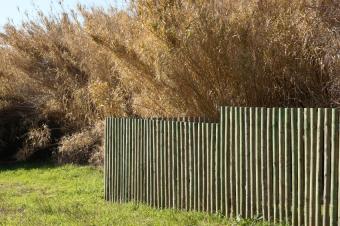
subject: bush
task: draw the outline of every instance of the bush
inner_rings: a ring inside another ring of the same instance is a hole
[[[98,154],[96,143],[100,138],[90,139],[91,129],[106,116],[176,117],[181,116],[203,116],[218,119],[218,106],[225,105],[308,107],[338,107],[340,102],[340,28],[339,24],[340,4],[333,1],[276,0],[254,1],[219,1],[143,0],[131,1],[127,10],[120,11],[113,8],[106,10],[98,8],[89,9],[79,6],[77,12],[64,12],[59,15],[45,15],[40,12],[40,18],[26,21],[20,28],[8,24],[0,38],[0,100],[10,105],[19,102],[32,106],[39,118],[56,125],[61,136],[51,138],[56,139],[65,135],[60,141],[61,160],[85,163]],[[18,131],[17,137],[22,137],[22,131]],[[7,141],[0,137],[3,146]],[[32,129],[37,123],[32,123]]]
[[[103,161],[103,134],[104,126],[102,122],[96,124],[93,128],[85,129],[82,131],[62,138],[59,145],[57,157],[58,158],[58,162],[63,163],[92,164],[95,165],[102,165]]]

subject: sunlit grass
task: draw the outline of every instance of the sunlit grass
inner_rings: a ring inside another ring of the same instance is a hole
[[[103,198],[103,175],[100,170],[90,167],[82,167],[70,165],[63,166],[43,165],[36,165],[28,164],[26,165],[18,165],[10,167],[0,167],[0,225],[264,225],[260,222],[250,221],[236,221],[228,220],[220,216],[194,212],[187,212],[176,210],[160,210],[154,209],[145,205],[140,205],[132,203],[124,204],[115,204],[107,203]]]

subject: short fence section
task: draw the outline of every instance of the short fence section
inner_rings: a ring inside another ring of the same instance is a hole
[[[263,108],[221,107],[221,120],[217,123],[196,122],[156,119],[114,118],[106,118],[105,143],[105,200],[117,202],[133,201],[146,203],[157,208],[173,208],[220,213],[228,217],[261,218],[268,221],[288,223],[294,225],[340,225],[340,219],[340,181],[339,152],[340,148],[339,121],[338,109],[284,108]]]

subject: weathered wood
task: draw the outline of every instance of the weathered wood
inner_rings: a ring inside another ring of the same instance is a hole
[[[238,125],[239,119],[239,108],[235,107],[234,110],[234,114],[235,118],[234,119],[235,123],[234,130],[235,128],[234,137],[234,148],[235,156],[234,154],[235,162],[234,168],[235,172],[235,190],[236,195],[235,199],[236,209],[236,216],[238,216],[241,214],[240,211],[240,185],[239,187],[240,182],[239,177],[240,179],[239,173],[240,175],[239,168],[239,123]]]
[[[239,214],[242,216],[246,215],[245,214],[245,201],[244,197],[245,193],[244,184],[244,154],[245,156],[244,147],[244,108],[239,108],[239,119],[238,123],[239,129],[239,134],[238,138],[239,146],[239,169],[238,167],[239,175],[239,206],[240,210]]]
[[[198,151],[197,134],[197,123],[193,123],[193,136],[192,140],[193,146],[193,156],[192,160],[193,174],[193,210],[197,211],[198,209],[197,205],[198,201],[198,171],[197,164],[198,160],[197,155]]]
[[[210,206],[211,208],[211,201],[210,197],[211,189],[210,191],[211,184],[210,186],[211,181],[210,168],[210,149],[211,133],[210,135],[211,128],[210,124],[207,124],[206,127],[206,154],[205,158],[206,162],[206,182],[207,180],[206,187],[206,211],[210,212],[211,211]]]
[[[210,208],[210,212],[213,213],[214,213],[214,201],[215,203],[214,196],[214,192],[215,194],[214,187],[215,182],[214,177],[214,169],[215,165],[214,158],[214,142],[215,128],[215,124],[211,124],[210,130],[209,131],[210,135],[209,150],[209,157],[208,155],[209,161],[209,194]]]
[[[330,136],[331,135],[330,130],[331,129],[330,122],[330,113],[331,113],[329,108],[326,108],[324,112],[324,123],[323,127],[324,131],[323,154],[324,154],[323,159],[323,186],[324,184],[323,191],[323,218],[322,220],[323,226],[328,226],[329,224],[329,213],[330,191],[331,173],[330,171],[331,167],[330,162],[331,158],[330,157],[331,153]]]
[[[273,179],[272,181],[273,175],[272,167],[273,165],[273,155],[271,141],[272,143],[272,134],[271,125],[272,119],[271,121],[272,113],[272,109],[267,108],[267,122],[266,126],[267,130],[267,145],[266,152],[267,150],[266,156],[267,156],[266,160],[267,164],[266,163],[267,171],[267,205],[268,209],[267,220],[272,220],[273,218],[273,189],[272,191],[273,183]]]
[[[277,140],[278,132],[278,110],[279,109],[275,108],[272,111],[272,150],[273,162],[272,160],[273,166],[272,164],[273,170],[273,220],[275,224],[279,218],[277,217],[279,216],[278,211],[279,202],[278,195],[278,138]]]
[[[244,132],[245,138],[244,136],[245,161],[245,217],[248,218],[252,217],[251,212],[251,207],[250,181],[250,177],[251,171],[249,167],[251,159],[250,161],[249,141],[249,108],[245,108],[244,117]]]
[[[316,164],[316,133],[317,127],[316,116],[316,109],[311,109],[309,118],[310,120],[310,152],[309,150],[310,156],[310,165],[311,165],[309,173],[310,177],[309,192],[309,225],[313,225],[315,221],[315,216],[314,218],[315,210],[315,186],[317,178],[315,174],[316,170],[315,168]]]
[[[317,118],[317,141],[316,148],[317,146],[316,155],[316,173],[315,194],[315,221],[314,225],[318,226],[321,225],[321,198],[320,193],[321,189],[320,188],[320,184],[321,170],[321,156],[322,144],[321,140],[322,136],[323,112],[323,109],[319,108],[318,107]]]
[[[262,216],[266,220],[296,225],[339,225],[340,211],[338,205],[340,201],[339,132],[339,115],[337,109],[252,108],[226,107],[221,109],[221,117],[219,123],[208,123],[184,120],[180,122],[172,119],[151,119],[107,118],[105,122],[104,183],[104,200],[119,202],[143,202],[155,207],[162,208],[167,207],[221,213],[229,217],[253,217]]]
[[[309,109],[304,107],[303,112],[303,131],[303,136],[304,156],[304,171],[303,175],[304,179],[304,210],[303,214],[305,224],[308,224],[309,204],[309,183],[310,157],[310,149],[309,144],[310,144],[309,140],[310,132],[309,134],[310,124],[308,116],[309,114]]]
[[[220,186],[220,172],[221,174],[219,160],[220,159],[219,136],[219,124],[215,123],[214,140],[214,164],[215,170],[214,174],[215,180],[215,187],[214,191],[215,201],[215,213],[220,213],[220,201],[221,197]]]
[[[104,198],[107,202],[108,200],[108,167],[109,155],[109,151],[108,147],[109,139],[108,133],[109,131],[108,124],[109,118],[106,118],[105,121],[105,142],[104,159]]]
[[[191,210],[193,210],[193,158],[193,123],[189,122],[188,123],[188,169],[189,177],[188,186],[189,192],[188,196],[189,200],[189,205],[188,209]]]
[[[225,143],[225,122],[226,112],[224,107],[220,107],[219,135],[219,140],[218,138],[219,144],[219,152],[220,150],[219,157],[219,168],[220,172],[219,179],[220,188],[219,186],[220,192],[220,203],[219,210],[222,214],[226,214],[225,207],[225,202],[226,198],[225,191],[226,184],[225,169],[226,164],[225,163],[225,152],[226,148]]]
[[[260,146],[261,154],[260,152],[261,164],[261,191],[261,205],[262,203],[261,215],[265,217],[263,218],[266,219],[267,214],[267,201],[266,192],[267,188],[266,183],[266,168],[265,164],[266,154],[266,110],[265,108],[261,108],[260,113],[260,128],[261,126],[260,133],[261,144]]]
[[[197,189],[198,196],[197,205],[197,210],[199,211],[203,210],[202,207],[202,198],[203,198],[202,194],[203,182],[202,184],[203,177],[202,172],[202,152],[203,154],[202,141],[203,137],[202,130],[202,123],[198,123],[197,132],[197,173],[198,174],[197,181],[198,186]]]
[[[249,135],[249,156],[250,184],[250,189],[249,187],[250,193],[250,216],[253,217],[256,215],[256,174],[255,176],[256,170],[255,143],[255,108],[250,108],[249,118],[250,122]]]
[[[284,110],[284,150],[285,166],[284,164],[285,172],[285,219],[285,223],[288,224],[290,223],[291,209],[291,191],[292,187],[291,182],[291,157],[290,152],[291,154],[291,148],[289,140],[290,136],[289,124],[290,114],[290,109],[286,108]]]
[[[181,208],[184,209],[185,209],[185,174],[184,170],[185,172],[184,166],[185,168],[185,156],[184,158],[185,153],[184,136],[185,138],[184,123],[182,122],[180,122],[180,138],[181,148],[180,152],[181,158]]]
[[[230,211],[230,217],[234,217],[237,216],[237,208],[236,201],[237,203],[236,194],[236,173],[235,150],[235,137],[234,139],[235,133],[235,123],[234,118],[236,114],[235,113],[235,108],[231,106],[230,111],[230,115],[229,119],[230,125],[229,131],[230,136],[229,147],[230,152],[229,153],[230,166],[229,170],[230,174],[230,181],[229,185],[230,193],[230,202],[231,206]]]
[[[278,163],[279,179],[278,177],[279,189],[278,193],[279,197],[279,222],[283,222],[284,217],[284,213],[283,209],[284,205],[284,176],[283,172],[284,168],[284,158],[283,160],[284,154],[284,143],[283,136],[284,138],[283,121],[284,116],[283,113],[284,113],[282,108],[277,109],[279,113],[278,126],[278,154],[279,156]]]
[[[180,155],[181,151],[180,140],[180,132],[179,128],[180,124],[177,120],[175,123],[176,145],[176,208],[181,208],[181,204],[180,199],[181,201],[180,178],[180,163],[181,160]]]
[[[202,173],[202,210],[207,211],[207,197],[206,199],[207,195],[207,177],[206,168],[207,164],[206,157],[206,151],[207,141],[206,136],[207,138],[206,131],[206,124],[204,123],[203,122],[201,131],[202,133],[202,152],[201,157],[202,167],[201,165]]]
[[[329,225],[336,225],[337,223],[336,219],[337,207],[338,209],[337,202],[337,192],[339,192],[337,189],[338,179],[339,157],[338,141],[339,142],[337,135],[339,132],[339,128],[337,128],[339,124],[337,117],[337,110],[332,108],[331,113],[331,132],[330,136],[331,152],[331,161],[330,159],[331,165],[331,177],[330,200],[330,204]]]
[[[256,108],[255,111],[255,186],[256,206],[256,215],[259,216],[261,215],[261,186],[260,182],[261,174],[261,155],[260,144],[261,146],[260,137],[260,108]]]
[[[223,117],[224,121],[222,131],[223,129],[223,136],[220,138],[224,140],[224,152],[223,150],[224,156],[223,166],[224,168],[224,181],[223,179],[224,195],[223,194],[225,206],[224,204],[224,213],[228,218],[230,211],[230,196],[231,196],[229,187],[229,183],[231,183],[231,181],[229,181],[229,177],[230,167],[229,169],[230,163],[229,165],[230,159],[230,148],[229,150],[230,135],[229,127],[230,123],[229,120],[230,108],[226,106],[224,114],[225,113]]]

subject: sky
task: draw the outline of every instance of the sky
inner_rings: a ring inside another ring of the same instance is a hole
[[[58,3],[61,0],[2,0],[0,8],[0,30],[7,23],[9,18],[14,24],[18,25],[24,20],[26,11],[30,15],[35,15],[35,8],[39,9],[46,13],[51,13],[51,5],[57,6],[53,8],[60,8]],[[119,8],[123,8],[126,0],[63,0],[63,4],[66,9],[70,9],[75,8],[78,3],[84,4],[89,7],[94,6],[107,7],[111,4]]]

